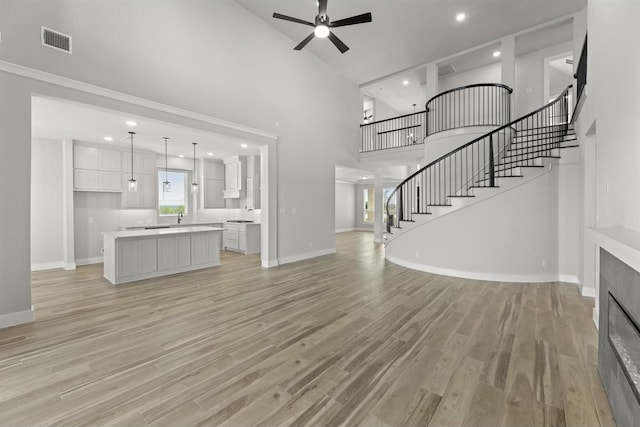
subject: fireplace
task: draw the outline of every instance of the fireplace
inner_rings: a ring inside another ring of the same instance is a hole
[[[600,248],[599,326],[599,349],[598,368],[617,426],[640,426],[640,322],[640,273],[605,250]]]
[[[609,292],[608,301],[608,319],[607,326],[608,340],[625,376],[629,382],[635,395],[636,399],[640,402],[640,333],[636,321],[631,317],[620,303]]]

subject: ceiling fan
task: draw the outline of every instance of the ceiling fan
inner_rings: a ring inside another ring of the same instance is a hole
[[[314,27],[314,31],[295,47],[294,50],[300,50],[308,44],[314,36],[320,38],[328,37],[335,46],[339,49],[341,53],[345,53],[349,48],[330,30],[333,28],[363,23],[372,22],[372,16],[370,12],[363,14],[331,22],[326,12],[327,8],[327,0],[318,0],[318,14],[315,18],[315,23],[284,15],[275,12],[272,17]]]

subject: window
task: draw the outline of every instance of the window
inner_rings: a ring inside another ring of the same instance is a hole
[[[383,188],[383,221],[386,225],[387,221],[387,218],[389,214],[395,217],[396,211],[396,196],[391,200],[388,206],[389,210],[387,213],[387,202],[391,194],[396,188]]]
[[[179,213],[188,213],[188,206],[187,202],[188,198],[187,184],[189,181],[188,176],[188,172],[184,171],[168,170],[165,176],[165,170],[159,168],[158,173],[158,199],[159,215],[175,215]],[[171,183],[171,192],[165,192],[163,183],[167,180]]]
[[[375,211],[375,192],[374,188],[365,188],[363,191],[363,200],[364,214],[363,219],[365,223],[374,223]]]
[[[374,223],[375,213],[375,188],[365,188],[363,191],[363,221],[366,223]],[[396,188],[384,188],[382,196],[383,212],[383,223],[386,223],[388,214],[395,215],[396,213],[396,196],[389,202],[389,212],[387,212],[387,201],[395,189]]]

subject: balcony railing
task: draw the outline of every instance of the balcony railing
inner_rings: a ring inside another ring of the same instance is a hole
[[[427,119],[427,136],[453,129],[474,126],[501,126],[510,122],[511,97],[512,89],[506,85],[494,83],[483,83],[470,85],[448,90],[433,97],[426,103]]]
[[[576,71],[573,77],[577,80],[576,83],[576,105],[579,103],[585,86],[587,82],[587,37],[585,34],[585,39]]]
[[[426,114],[425,110],[414,113],[361,125],[361,144],[360,153],[396,148],[411,146],[417,144],[423,143],[426,136],[425,132]]]

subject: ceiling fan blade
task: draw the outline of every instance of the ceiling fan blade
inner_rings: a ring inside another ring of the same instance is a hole
[[[301,24],[310,26],[315,27],[315,24],[303,20],[278,13],[273,13],[273,18],[285,20]]]
[[[330,32],[328,36],[328,37],[333,43],[340,51],[341,53],[345,53],[350,48],[344,44],[333,32]]]
[[[314,37],[314,33],[312,33],[308,36],[301,42],[296,46],[295,45],[294,50],[300,50],[306,46]]]
[[[372,17],[371,12],[351,17],[335,21],[330,23],[330,27],[332,28],[345,26],[370,22],[372,21]]]
[[[326,16],[327,12],[327,0],[319,0],[318,3],[318,15],[321,16]]]

